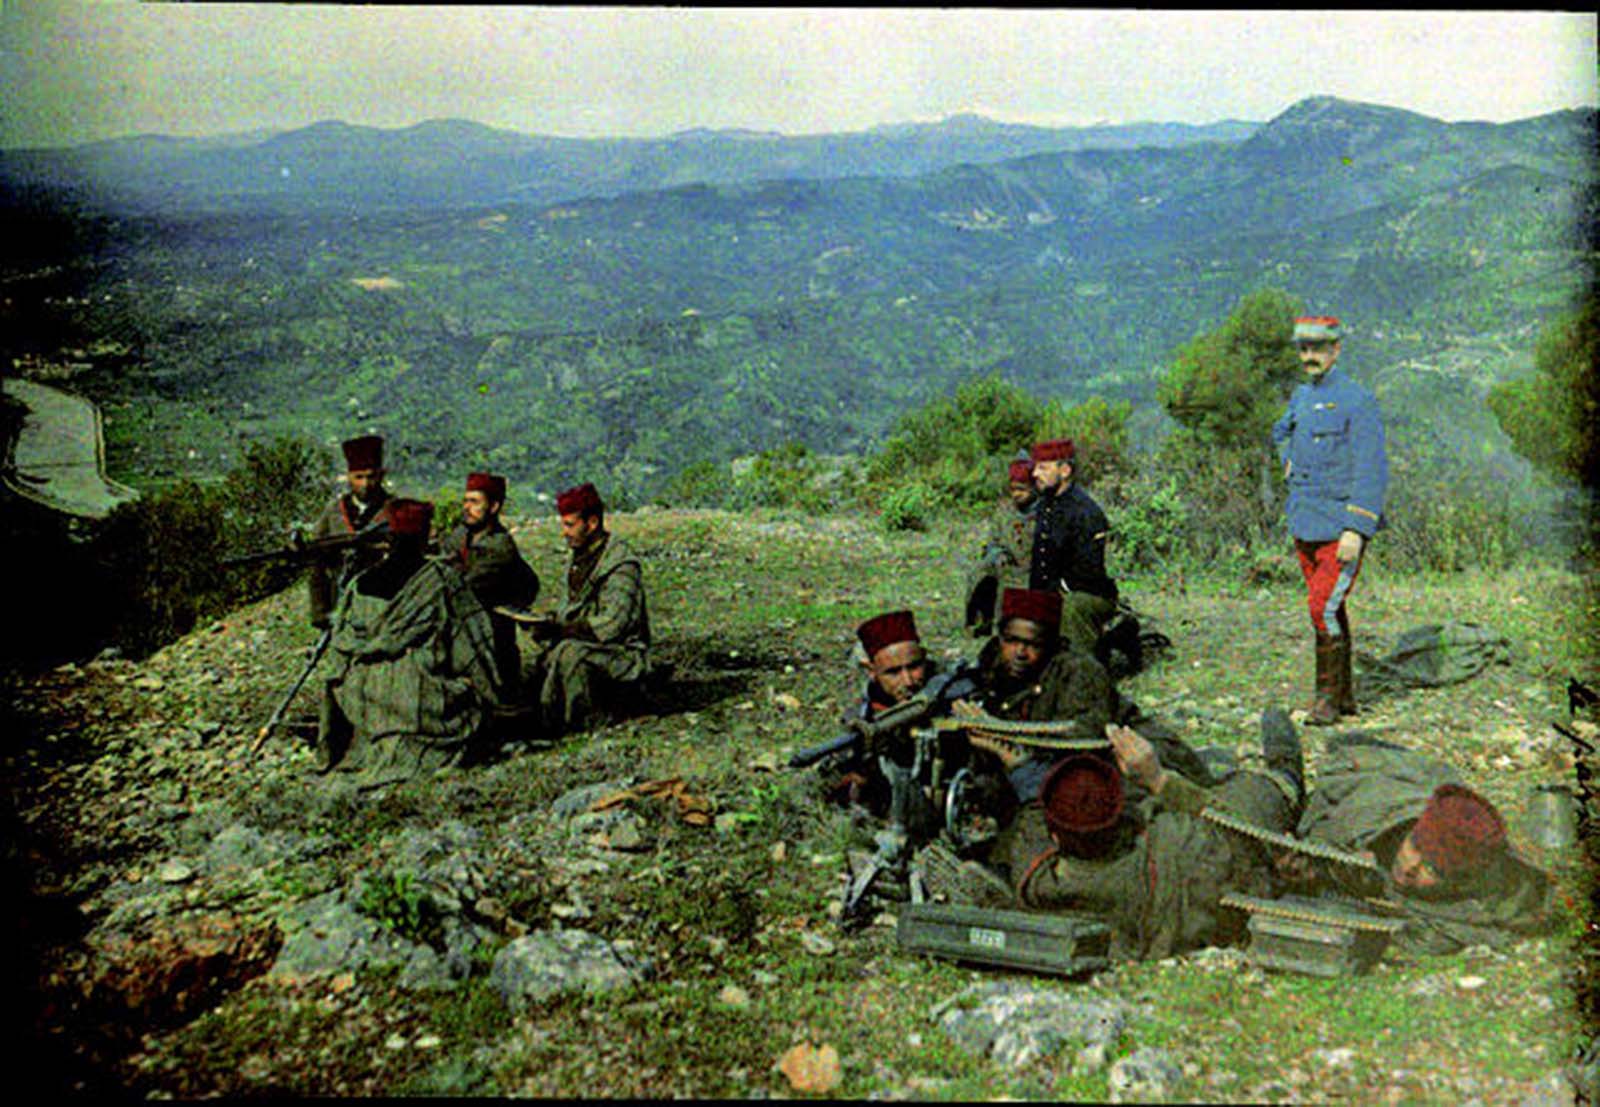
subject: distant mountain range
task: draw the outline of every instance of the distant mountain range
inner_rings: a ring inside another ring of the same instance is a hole
[[[796,140],[747,132],[696,132],[639,142],[536,139],[455,122],[386,132],[328,124],[237,145],[150,139],[0,157],[12,223],[32,231],[33,253],[11,252],[12,348],[47,357],[56,326],[127,351],[81,378],[106,401],[113,470],[136,442],[149,473],[190,472],[177,451],[195,448],[203,464],[236,437],[305,429],[328,441],[368,428],[392,434],[406,469],[439,476],[484,463],[525,481],[577,480],[599,467],[643,491],[697,460],[723,460],[792,439],[829,452],[870,450],[900,414],[976,375],[995,374],[1067,403],[1100,394],[1148,405],[1171,350],[1221,321],[1245,293],[1268,284],[1352,323],[1344,364],[1379,390],[1404,437],[1434,436],[1455,450],[1505,449],[1480,397],[1488,382],[1528,368],[1538,327],[1593,287],[1597,207],[1597,112],[1576,109],[1505,124],[1448,123],[1390,107],[1317,97],[1236,132],[1112,128],[1097,147],[1080,131],[1017,128],[974,119]],[[976,144],[1072,142],[983,162]],[[56,264],[70,236],[81,252]],[[22,209],[56,214],[30,224]]]
[[[1158,123],[1058,128],[1001,123],[974,115],[957,115],[937,123],[884,126],[861,132],[799,136],[744,130],[693,130],[653,139],[577,139],[527,135],[460,120],[438,120],[392,130],[325,121],[303,129],[198,139],[148,135],[61,148],[0,150],[0,180],[15,196],[70,195],[76,203],[113,211],[154,213],[431,208],[466,204],[543,203],[707,183],[778,179],[812,180],[854,176],[912,176],[964,163],[994,162],[1045,151],[1163,147],[1242,140],[1259,125],[1234,121],[1200,126]]]

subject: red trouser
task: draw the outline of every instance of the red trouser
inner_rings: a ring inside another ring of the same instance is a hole
[[[1298,540],[1294,544],[1308,590],[1308,603],[1312,621],[1317,633],[1334,637],[1348,634],[1348,622],[1344,609],[1345,601],[1359,573],[1362,556],[1343,564],[1337,558],[1338,541],[1315,543]]]

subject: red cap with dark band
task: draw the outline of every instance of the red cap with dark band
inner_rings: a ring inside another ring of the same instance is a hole
[[[1032,447],[1031,454],[1034,463],[1045,461],[1069,461],[1075,456],[1075,446],[1071,439],[1057,439],[1037,443]]]
[[[483,493],[491,502],[503,502],[505,498],[507,485],[504,477],[487,473],[470,473],[467,478],[465,490],[469,492],[477,491]]]
[[[904,610],[878,615],[862,623],[857,630],[857,636],[869,659],[886,647],[905,641],[920,642],[912,611]]]
[[[556,499],[556,507],[558,515],[594,515],[603,512],[603,504],[596,488],[592,483],[587,482],[559,493]]]
[[[386,510],[391,534],[397,535],[426,537],[429,533],[435,506],[431,502],[397,498],[387,501]]]
[[[346,461],[347,472],[355,472],[379,469],[383,468],[383,451],[384,441],[381,436],[367,435],[349,439],[342,443],[341,448]]]
[[[1104,758],[1090,754],[1072,754],[1057,762],[1048,772],[1041,787],[1040,798],[1047,826],[1053,835],[1094,833],[1115,825],[1124,807],[1124,789],[1120,771]]]
[[[1006,619],[1019,618],[1035,623],[1048,629],[1053,633],[1059,630],[1062,607],[1061,595],[1056,592],[1009,588],[1002,592],[1000,618],[1002,625]]]
[[[1446,783],[1435,791],[1411,832],[1412,842],[1424,859],[1443,877],[1455,876],[1482,866],[1504,850],[1507,836],[1503,820],[1490,803],[1463,786]]]

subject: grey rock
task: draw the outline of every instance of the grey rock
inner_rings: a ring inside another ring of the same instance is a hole
[[[510,942],[497,954],[490,972],[490,984],[513,1008],[543,1001],[559,994],[574,992],[599,993],[629,986],[645,976],[643,967],[619,954],[605,939],[582,930],[540,930]]]
[[[373,965],[403,964],[407,955],[400,942],[377,921],[360,913],[346,891],[341,889],[329,892],[298,905],[281,920],[287,936],[268,975],[297,976],[358,970]]]
[[[610,849],[630,852],[648,849],[652,843],[650,836],[646,834],[639,818],[630,812],[624,812],[618,823],[606,832],[606,842]]]
[[[214,872],[233,870],[256,870],[281,857],[284,851],[262,831],[243,823],[234,823],[220,830],[206,849],[205,860],[208,869]]]
[[[941,1029],[955,1044],[976,1055],[987,1056],[1002,1066],[1015,1069],[1064,1050],[1072,1049],[1076,1065],[1091,1067],[1101,1064],[1125,1031],[1128,1016],[1122,1005],[1111,1001],[1069,995],[1011,982],[999,982],[975,987],[942,1005],[935,1017]]]
[[[156,869],[155,878],[163,883],[170,884],[179,884],[186,883],[194,879],[196,872],[193,866],[183,860],[174,858],[164,862]]]
[[[1148,1047],[1141,1047],[1132,1054],[1114,1063],[1108,1075],[1109,1097],[1111,1103],[1136,1103],[1169,1102],[1177,1099],[1184,1079],[1182,1067],[1173,1055],[1167,1051]]]

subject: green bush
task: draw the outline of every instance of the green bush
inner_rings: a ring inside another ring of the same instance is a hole
[[[432,535],[441,540],[449,535],[462,520],[463,512],[463,488],[458,486],[441,488],[428,497],[435,508],[431,524]]]
[[[78,571],[94,583],[80,599],[81,610],[76,614],[85,644],[111,640],[133,655],[147,654],[189,631],[202,619],[213,618],[287,585],[304,570],[291,560],[225,568],[219,563],[227,556],[287,546],[291,527],[308,519],[327,495],[326,473],[332,461],[318,446],[287,438],[247,449],[241,462],[215,485],[184,481],[118,506],[101,526],[79,556],[85,563]]]
[[[290,524],[313,517],[328,499],[333,473],[332,454],[307,439],[281,436],[269,442],[247,444],[240,462],[221,481],[220,501],[230,522],[230,539],[252,539],[257,542],[287,539]]]
[[[145,654],[190,631],[199,618],[221,612],[236,596],[241,577],[259,581],[262,570],[248,570],[231,579],[219,569],[226,523],[225,500],[219,488],[205,488],[192,481],[182,481],[159,492],[116,507],[94,542],[95,575],[110,587],[105,613],[114,638],[127,652]]]
[[[889,531],[925,531],[931,519],[939,513],[944,501],[939,492],[929,485],[921,482],[912,482],[891,489],[881,498],[880,526]]]
[[[993,501],[1004,488],[1006,463],[1035,440],[1035,431],[1044,413],[1044,405],[1018,387],[992,376],[972,379],[959,386],[953,396],[942,397],[900,418],[879,452],[869,460],[866,477],[870,494],[881,502],[900,488],[917,481],[926,484],[950,505],[973,506]]]
[[[1128,401],[1093,397],[1070,407],[1055,399],[1046,404],[999,377],[987,376],[963,382],[952,396],[939,398],[901,418],[879,452],[868,461],[865,490],[880,503],[911,484],[923,484],[946,509],[965,510],[991,504],[1004,493],[1007,464],[1037,441],[1068,436],[1079,446],[1074,468],[1076,478],[1098,487],[1125,480],[1131,475],[1127,423],[1133,407]]]
[[[1528,539],[1517,506],[1531,495],[1526,489],[1520,490],[1511,475],[1492,464],[1472,464],[1422,448],[1390,450],[1390,476],[1384,526],[1374,545],[1389,566],[1404,571],[1456,571],[1472,567],[1501,570],[1515,563],[1528,549]]]
[[[743,459],[730,467],[731,477],[727,479],[727,491],[720,506],[736,510],[759,508],[791,509],[812,514],[824,514],[841,510],[855,503],[859,494],[858,464],[853,458],[815,455],[801,442],[787,442],[752,459]]]
[[[1114,577],[1145,571],[1157,573],[1188,565],[1188,534],[1191,509],[1175,476],[1167,475],[1159,483],[1148,482],[1130,489],[1125,502],[1118,507],[1111,522],[1112,534],[1107,553],[1108,569]]]
[[[707,508],[718,508],[726,506],[730,493],[730,470],[728,464],[706,460],[693,463],[681,470],[671,479],[657,496],[657,502],[666,507]]]

